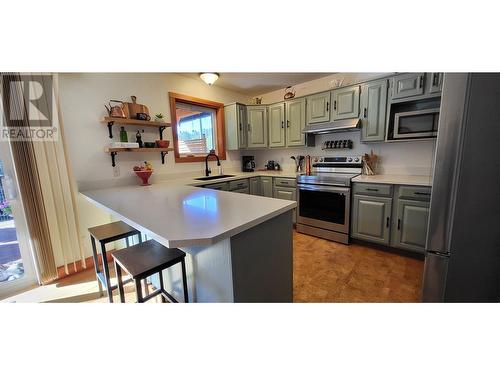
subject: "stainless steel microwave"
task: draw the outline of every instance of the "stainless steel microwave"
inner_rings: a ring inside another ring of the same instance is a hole
[[[434,108],[430,109],[426,109],[413,111],[394,113],[394,128],[393,139],[430,137],[437,136],[437,130],[439,118],[439,108]]]
[[[388,139],[392,140],[403,139],[411,139],[436,137],[438,128],[440,107],[440,97],[410,101],[395,103],[391,103],[388,131]]]

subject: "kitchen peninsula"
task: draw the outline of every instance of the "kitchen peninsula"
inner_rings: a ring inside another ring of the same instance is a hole
[[[139,230],[144,234],[168,247],[178,247],[187,253],[187,264],[189,299],[195,302],[292,302],[292,257],[293,253],[292,232],[292,211],[296,206],[295,202],[262,197],[160,182],[149,186],[127,186],[83,191],[84,198]],[[165,286],[176,298],[182,296],[182,290],[180,270],[170,269],[164,272]]]

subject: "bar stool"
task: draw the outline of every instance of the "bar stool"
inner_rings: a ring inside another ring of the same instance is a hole
[[[121,302],[124,304],[125,300],[122,277],[122,270],[129,274],[135,282],[136,296],[138,303],[142,303],[158,295],[161,295],[162,302],[166,302],[167,297],[171,302],[178,302],[175,298],[164,289],[163,277],[162,271],[181,262],[184,301],[188,302],[187,282],[186,278],[185,259],[186,254],[182,251],[176,248],[168,248],[153,240],[149,240],[133,246],[117,251],[112,254],[114,261],[118,284],[119,293]],[[140,281],[157,273],[159,274],[160,289],[153,292],[146,296],[142,296]]]
[[[106,289],[108,297],[110,303],[113,303],[112,291],[117,288],[117,285],[111,285],[110,280],[110,273],[107,261],[107,253],[105,245],[110,242],[116,241],[121,239],[125,239],[128,248],[130,244],[129,237],[137,235],[140,243],[142,241],[140,232],[129,225],[121,221],[111,223],[97,226],[88,229],[90,235],[92,246],[94,265],[96,276],[98,282],[99,290],[101,297],[103,291],[102,286]],[[96,240],[100,242],[102,265],[102,272],[99,267],[99,261],[96,246]]]

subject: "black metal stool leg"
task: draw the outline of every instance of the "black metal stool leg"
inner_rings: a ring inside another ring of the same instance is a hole
[[[142,234],[140,233],[136,235],[138,236],[138,242],[141,243],[142,243]]]
[[[161,299],[162,303],[166,303],[167,301],[163,294],[164,290],[165,291],[164,287],[163,278],[163,273],[162,275],[163,270],[158,273],[159,275],[159,279],[161,295]]]
[[[116,262],[114,262],[117,280],[118,287],[120,300],[121,303],[125,303],[125,299],[123,283],[122,278],[122,270],[118,263]]]
[[[107,257],[105,245],[104,243],[101,243],[101,252],[104,275],[106,283],[105,287],[107,291],[108,295],[109,302],[113,304],[113,298],[111,285],[110,280],[110,276],[109,267],[107,261]]]
[[[99,294],[101,298],[103,295],[103,290],[101,282],[98,276],[100,272],[98,261],[98,256],[96,246],[95,239],[92,235],[90,236],[91,240],[94,266],[99,290]]]
[[[143,303],[142,293],[141,284],[141,280],[139,279],[134,279],[136,292],[137,302],[138,303]]]
[[[185,303],[187,303],[189,302],[188,298],[187,281],[186,273],[185,262],[184,257],[181,262],[182,272],[183,285],[184,295],[184,299]]]

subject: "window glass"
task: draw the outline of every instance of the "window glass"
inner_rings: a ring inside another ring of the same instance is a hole
[[[177,129],[177,134],[180,156],[193,156],[206,155],[212,150],[216,150],[216,110],[206,107],[176,102]]]

